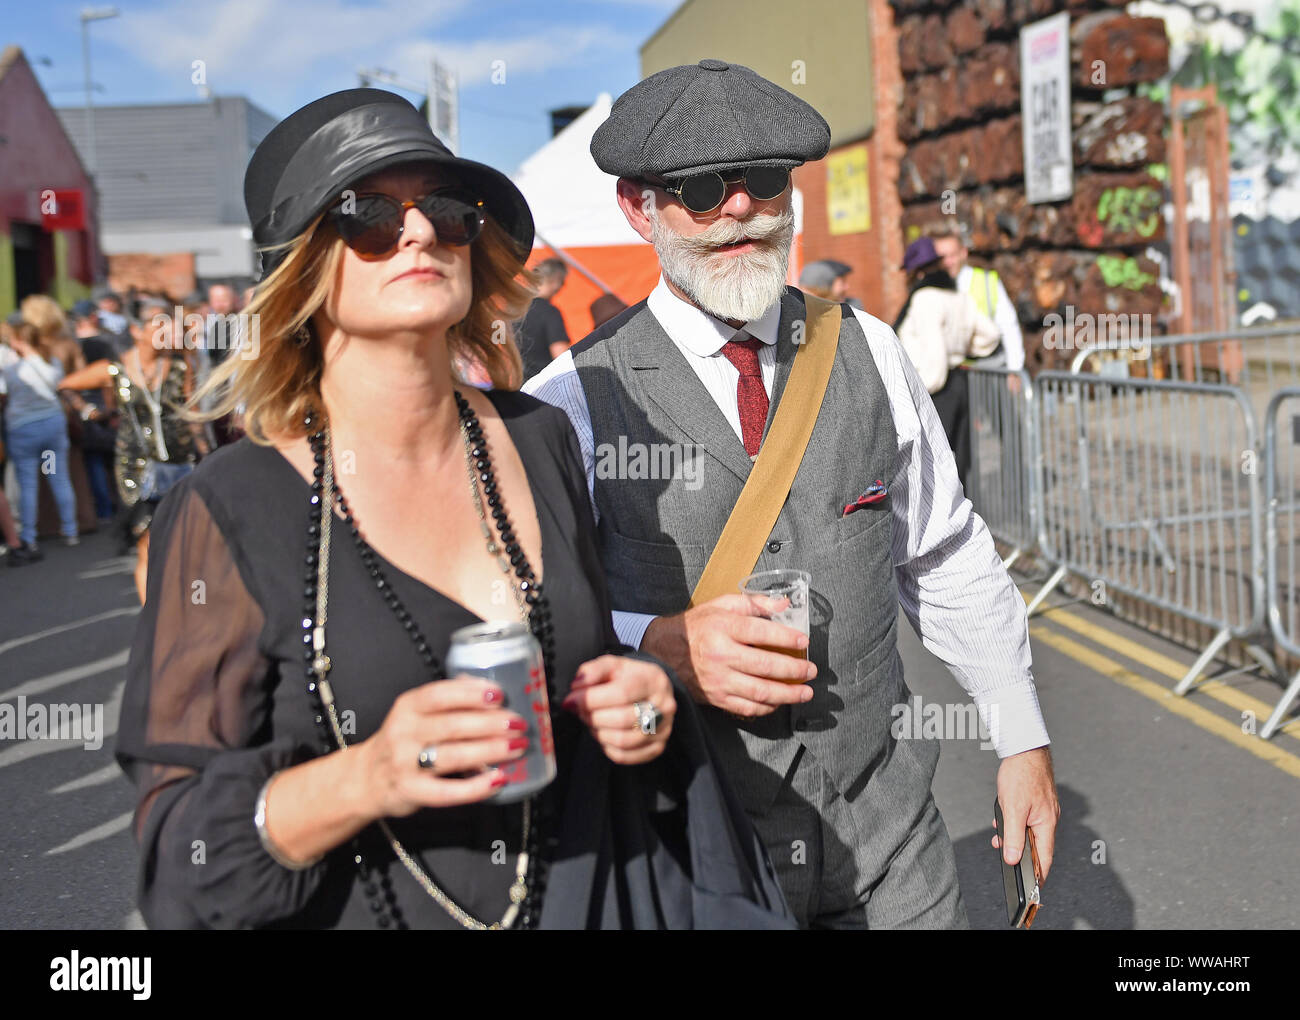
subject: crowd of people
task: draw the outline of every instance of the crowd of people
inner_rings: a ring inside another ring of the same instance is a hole
[[[149,521],[166,488],[210,450],[239,436],[229,420],[204,423],[187,420],[184,407],[191,394],[234,349],[230,318],[238,311],[239,295],[231,284],[216,283],[179,301],[160,294],[104,292],[64,309],[48,295],[29,295],[0,327],[0,421],[0,482],[9,461],[17,494],[17,519],[0,483],[0,531],[5,542],[1,554],[9,566],[20,567],[43,559],[38,539],[53,537],[73,546],[82,534],[113,526],[120,528],[122,551],[138,550],[137,580],[142,600]],[[185,323],[202,322],[201,336],[186,336]]]
[[[995,270],[969,264],[969,253],[961,226],[954,223],[944,231],[916,238],[907,245],[902,266],[908,282],[908,296],[893,321],[893,328],[933,402],[955,460],[960,482],[966,487],[971,462],[968,378],[959,366],[1021,370],[1025,361],[1022,333],[1016,310]],[[839,260],[827,259],[810,262],[800,271],[799,288],[805,292],[862,309],[862,302],[849,295],[852,266]],[[1013,389],[1019,381],[1012,375],[1007,382]]]
[[[562,261],[523,272],[535,232],[524,196],[500,172],[449,153],[411,104],[382,90],[347,90],[306,105],[272,130],[249,161],[244,192],[264,275],[247,312],[260,316],[261,356],[219,366],[187,401],[209,421],[240,409],[248,436],[180,479],[157,513],[145,603],[129,667],[116,757],[138,787],[142,914],[151,926],[432,927],[966,927],[952,846],[931,793],[938,746],[894,737],[890,709],[908,699],[895,639],[899,608],[989,718],[997,718],[998,794],[1008,826],[993,842],[1014,865],[1033,829],[1044,871],[1050,868],[1057,805],[1046,730],[1035,700],[1024,606],[962,490],[929,385],[888,326],[847,300],[844,263],[812,265],[805,292],[785,285],[793,230],[791,168],[826,155],[830,128],[809,104],[741,66],[708,60],[663,71],[628,91],[590,143],[628,225],[654,247],[663,275],[648,298],[616,313],[573,347],[551,300],[564,282]],[[495,803],[528,726],[492,683],[442,668],[457,629],[517,611],[540,649],[557,763],[556,781],[518,803]],[[598,450],[659,447],[666,442],[702,452],[707,484],[595,468]],[[772,619],[785,600],[740,594],[745,573],[780,566],[808,571],[818,610],[803,632]],[[936,325],[937,368],[993,348],[976,309],[951,309],[972,331],[960,344]],[[939,279],[933,240],[908,260],[917,285],[904,318],[925,313]],[[224,848],[221,874],[197,873],[189,859],[194,838]],[[184,596],[192,577],[207,581],[205,604]],[[345,734],[335,705],[357,716]]]
[[[995,271],[968,265],[968,251],[958,227],[946,233],[915,238],[907,247],[902,268],[907,274],[909,293],[894,322],[894,330],[932,400],[953,454],[962,488],[967,487],[971,450],[968,377],[958,368],[963,365],[1020,370],[1024,365],[1023,339],[1015,309]],[[1007,383],[1014,387],[1018,377],[1010,376]]]

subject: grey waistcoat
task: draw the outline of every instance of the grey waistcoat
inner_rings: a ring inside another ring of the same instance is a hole
[[[908,698],[896,645],[898,602],[891,552],[892,519],[889,498],[843,517],[841,511],[878,478],[891,487],[898,451],[890,404],[861,327],[845,305],[839,347],[816,425],[791,490],[754,569],[795,568],[811,572],[811,657],[818,667],[814,700],[749,722],[707,706],[703,712],[730,779],[751,815],[768,811],[801,744],[810,751],[854,807],[862,844],[875,844],[882,859],[894,853],[925,805],[939,752],[935,741],[895,740],[891,735],[891,710]],[[643,300],[574,347],[574,359],[590,413],[596,451],[595,497],[602,557],[614,609],[664,615],[682,612],[752,468],[744,447],[698,378]],[[781,301],[776,370],[767,428],[780,401],[797,347],[791,338],[805,318],[803,294],[790,287]]]

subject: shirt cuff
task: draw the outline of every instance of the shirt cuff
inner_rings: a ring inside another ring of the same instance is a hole
[[[989,739],[999,758],[1005,758],[1024,751],[1048,745],[1050,741],[1038,702],[1036,689],[1031,681],[1021,685],[1002,689],[975,697],[977,711],[989,735]]]
[[[651,622],[656,619],[656,615],[622,611],[613,611],[612,615],[614,630],[620,641],[635,650],[639,650],[645,632]]]

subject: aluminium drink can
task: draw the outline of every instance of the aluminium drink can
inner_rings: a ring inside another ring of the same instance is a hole
[[[498,621],[464,627],[453,632],[445,664],[448,677],[463,674],[485,678],[499,686],[504,694],[504,707],[520,715],[528,724],[529,747],[523,757],[495,766],[508,777],[508,783],[486,801],[501,804],[523,800],[547,786],[557,774],[542,652],[538,643],[527,626],[521,622]]]

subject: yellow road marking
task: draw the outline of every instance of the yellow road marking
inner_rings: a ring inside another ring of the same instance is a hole
[[[1282,749],[1273,743],[1242,732],[1240,727],[1192,701],[1177,696],[1170,690],[1139,675],[1095,651],[1063,635],[1056,634],[1042,625],[1036,624],[1030,629],[1033,639],[1048,645],[1092,670],[1157,703],[1164,709],[1181,717],[1243,750],[1295,777],[1300,778],[1300,757]]]
[[[1176,681],[1182,680],[1189,668],[1171,658],[1063,609],[1057,609],[1039,618],[1051,621],[1092,639],[1101,645]],[[1193,688],[1241,712],[1252,711],[1260,725],[1271,716],[1273,706],[1220,680],[1207,679],[1202,681]],[[1295,719],[1275,731],[1291,736],[1291,729],[1300,732],[1300,719]]]

